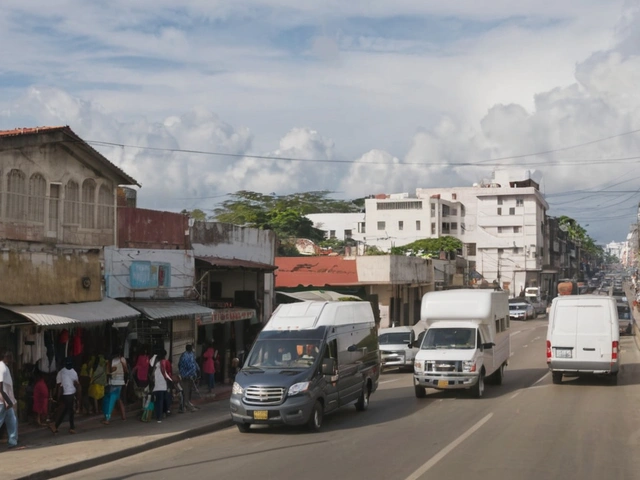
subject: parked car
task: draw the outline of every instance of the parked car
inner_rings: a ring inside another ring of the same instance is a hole
[[[532,319],[536,317],[536,313],[533,305],[527,302],[519,302],[515,303],[509,303],[509,311],[510,319],[515,320],[525,320]]]
[[[617,302],[617,308],[619,324],[619,328],[620,334],[625,334],[630,335],[632,332],[633,324],[632,313],[630,308],[627,302]]]

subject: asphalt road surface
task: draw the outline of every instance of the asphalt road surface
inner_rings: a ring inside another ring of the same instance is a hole
[[[512,355],[503,386],[487,385],[483,399],[473,399],[461,392],[439,392],[430,390],[426,399],[415,398],[410,374],[390,371],[382,376],[379,390],[372,396],[369,411],[357,413],[352,405],[327,418],[320,433],[309,433],[303,429],[261,428],[243,435],[234,428],[185,441],[65,477],[71,479],[283,479],[326,480],[355,479],[414,480],[421,479],[564,479],[640,479],[640,355],[632,337],[623,337],[621,351],[623,366],[618,386],[610,386],[604,378],[565,379],[562,385],[553,385],[545,363],[546,318],[523,322],[512,322]]]

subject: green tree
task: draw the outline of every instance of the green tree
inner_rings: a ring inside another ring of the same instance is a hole
[[[453,253],[459,251],[462,247],[462,242],[457,238],[449,236],[441,236],[443,237],[422,239],[400,247],[394,247],[391,249],[391,253],[397,255],[402,255],[417,256],[429,258],[438,257],[441,251],[448,253]]]
[[[367,246],[365,251],[365,255],[377,256],[378,255],[387,255],[387,254],[376,246]]]
[[[184,209],[180,212],[182,213],[180,214],[187,215],[197,221],[206,221],[207,219],[207,214],[203,211],[199,209],[195,209],[191,211]]]

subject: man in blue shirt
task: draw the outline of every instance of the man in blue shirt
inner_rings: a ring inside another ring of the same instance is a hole
[[[200,368],[196,360],[196,357],[191,344],[186,344],[186,350],[180,357],[178,367],[180,377],[180,381],[183,391],[184,403],[192,412],[196,409],[191,402],[193,386],[200,373]],[[184,405],[181,405],[181,412],[184,412]]]

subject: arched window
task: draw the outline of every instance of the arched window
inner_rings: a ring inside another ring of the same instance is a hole
[[[95,195],[96,185],[95,181],[91,179],[88,179],[83,182],[82,189],[82,211],[81,226],[84,228],[95,228]]]
[[[101,185],[98,198],[98,228],[107,229],[114,227],[113,223],[114,219],[113,213],[114,203],[114,198],[112,190],[106,185]]]
[[[33,174],[29,180],[28,214],[28,220],[33,222],[44,223],[44,218],[46,195],[46,191],[47,183],[44,177],[40,174]]]
[[[17,169],[13,169],[8,173],[7,180],[7,210],[6,214],[8,219],[24,221],[27,216],[27,186],[25,173]]]
[[[64,223],[71,224],[80,224],[80,197],[79,186],[77,182],[70,180],[65,187]]]

